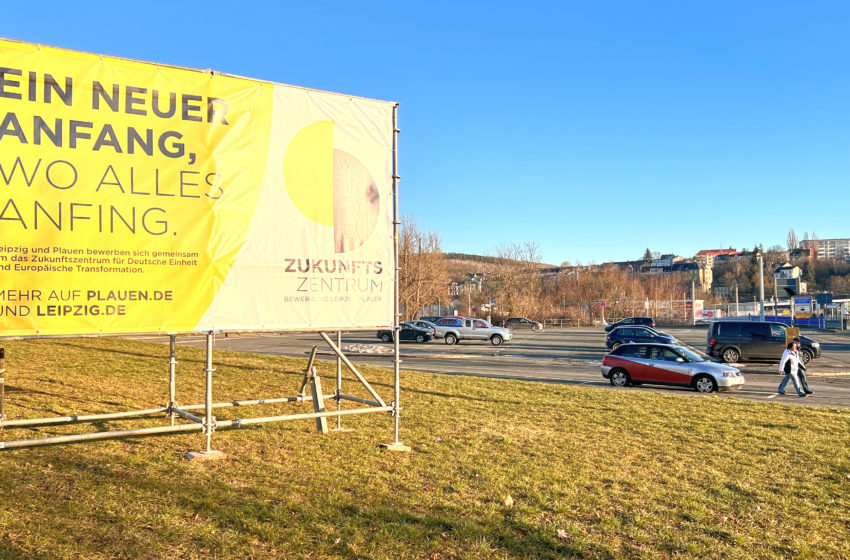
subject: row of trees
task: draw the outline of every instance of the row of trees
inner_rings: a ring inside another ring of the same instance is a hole
[[[496,248],[493,256],[487,259],[490,271],[483,280],[481,290],[464,294],[459,302],[459,313],[468,314],[472,308],[483,309],[492,299],[498,303],[491,312],[495,320],[513,316],[525,316],[539,318],[562,318],[586,324],[601,318],[604,312],[610,317],[652,312],[652,302],[682,301],[691,282],[685,275],[666,275],[650,278],[642,278],[612,266],[577,268],[567,274],[541,274],[542,260],[539,249],[534,243],[504,244]],[[446,262],[437,233],[420,230],[413,216],[403,218],[399,239],[400,299],[403,321],[422,315],[427,306],[446,301],[449,278],[446,269]]]
[[[571,271],[549,274],[541,273],[542,259],[538,246],[528,243],[502,245],[496,248],[493,255],[485,258],[489,271],[484,278],[480,291],[472,291],[459,298],[457,310],[463,314],[484,308],[493,300],[498,303],[490,313],[495,320],[513,316],[525,316],[539,319],[560,318],[586,324],[598,319],[647,314],[658,317],[684,307],[683,300],[690,299],[692,281],[686,273],[641,275],[609,265],[595,267],[573,267]],[[400,271],[400,300],[403,321],[423,314],[427,307],[446,300],[449,277],[438,233],[420,231],[414,216],[406,216],[401,227],[399,243]],[[827,290],[840,294],[850,293],[850,263],[833,260],[813,260],[799,264],[810,291]],[[758,263],[754,255],[737,261],[720,262],[714,266],[714,284],[732,289],[736,281],[739,296],[743,302],[758,293]],[[763,251],[765,296],[770,299],[774,290],[774,270],[786,262],[787,255],[779,246]],[[698,294],[709,305],[716,303],[710,294]],[[647,249],[645,258],[654,255]]]

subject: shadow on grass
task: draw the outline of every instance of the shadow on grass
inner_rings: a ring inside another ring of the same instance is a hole
[[[77,459],[66,455],[50,457],[51,469],[80,486],[76,493],[80,506],[73,509],[76,514],[86,515],[94,497],[115,488],[127,501],[118,516],[105,515],[105,511],[117,509],[111,500],[106,504],[97,503],[92,512],[101,527],[99,536],[74,536],[74,553],[80,557],[98,554],[145,550],[156,556],[158,546],[179,546],[180,542],[198,549],[209,549],[214,556],[225,548],[230,555],[238,555],[240,546],[249,547],[251,542],[263,542],[272,547],[297,537],[314,543],[320,556],[330,553],[335,557],[361,558],[366,541],[379,556],[390,555],[401,546],[408,551],[408,557],[428,557],[428,553],[449,550],[468,550],[470,546],[482,546],[503,557],[549,559],[579,557],[611,558],[612,551],[591,543],[558,539],[555,527],[529,523],[516,519],[512,510],[474,515],[449,503],[437,504],[423,511],[411,511],[404,501],[412,499],[410,495],[396,499],[392,493],[352,502],[350,490],[330,490],[313,498],[304,498],[304,481],[285,477],[277,484],[247,487],[207,477],[186,463],[184,476],[176,471],[166,479],[153,472],[143,472],[110,458],[100,462],[83,454]],[[41,560],[58,556],[37,556],[0,539],[0,558]],[[164,495],[179,510],[170,517],[162,517],[144,509],[145,505],[160,501]],[[44,534],[53,534],[51,545],[70,545],[55,527]],[[49,517],[64,509],[60,503],[58,511],[45,511]],[[201,526],[215,526],[216,531],[200,530]],[[0,484],[0,489],[10,490],[8,481]],[[133,520],[146,530],[139,534]],[[110,539],[107,551],[103,549],[105,537]],[[33,482],[43,475],[32,473]]]

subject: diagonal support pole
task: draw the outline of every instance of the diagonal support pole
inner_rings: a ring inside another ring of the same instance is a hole
[[[387,405],[385,402],[380,396],[371,386],[365,378],[360,373],[357,369],[343,353],[339,347],[334,343],[326,333],[320,332],[319,334],[334,352],[357,378],[363,385],[370,394],[382,407]]]
[[[304,396],[304,392],[309,381],[311,377],[316,374],[316,369],[314,366],[315,357],[317,352],[317,347],[315,344],[312,348],[311,354],[307,365],[305,369],[305,375],[300,388],[297,394],[300,398]]]
[[[316,414],[325,412],[324,397],[322,390],[321,380],[319,376],[315,374],[310,377],[310,381],[314,411]],[[323,434],[328,434],[327,416],[316,416],[316,425],[317,431]]]

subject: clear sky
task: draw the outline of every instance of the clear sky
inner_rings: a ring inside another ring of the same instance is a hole
[[[0,29],[2,37],[128,58],[217,71],[276,82],[400,102],[400,206],[403,214],[414,214],[421,229],[438,232],[445,251],[492,255],[500,244],[534,242],[546,263],[593,263],[640,258],[646,250],[690,256],[703,248],[785,245],[788,231],[816,233],[819,238],[850,237],[850,32],[850,2],[688,1],[415,2],[351,1],[150,2],[3,2]]]

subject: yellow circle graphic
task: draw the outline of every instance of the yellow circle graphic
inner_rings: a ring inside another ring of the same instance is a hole
[[[335,252],[340,253],[351,251],[364,244],[377,224],[380,206],[380,198],[377,185],[366,167],[359,159],[347,152],[334,148],[334,121],[320,121],[307,126],[297,133],[287,148],[284,160],[284,178],[289,196],[302,214],[319,224],[333,228]]]

